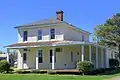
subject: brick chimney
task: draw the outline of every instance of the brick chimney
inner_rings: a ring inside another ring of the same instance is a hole
[[[56,19],[62,21],[63,21],[63,11],[61,9],[60,11],[56,11]]]

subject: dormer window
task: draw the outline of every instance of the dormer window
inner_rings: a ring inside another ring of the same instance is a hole
[[[42,40],[42,30],[38,30],[38,40]]]
[[[23,41],[27,41],[28,33],[27,31],[23,31]]]
[[[84,40],[84,35],[82,35],[82,43]]]
[[[55,39],[55,29],[53,28],[51,29],[50,30],[50,39]]]

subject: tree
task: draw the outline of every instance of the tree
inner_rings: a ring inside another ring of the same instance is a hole
[[[10,67],[9,63],[5,60],[1,60],[0,63],[0,73],[7,72],[5,73],[9,73],[10,69]]]
[[[109,59],[109,64],[110,68],[118,68],[119,66],[119,61],[116,59]]]
[[[13,67],[15,61],[16,63],[17,61],[17,55],[18,57],[17,52],[16,50],[11,50],[9,56],[11,60],[11,64]]]
[[[96,42],[100,45],[104,45],[110,47],[117,47],[118,49],[119,55],[118,53],[119,60],[120,58],[120,13],[115,14],[117,15],[113,15],[113,17],[107,20],[106,21],[104,24],[97,25],[94,29],[94,33],[93,40],[98,41]]]
[[[4,52],[0,51],[0,54],[6,54]]]

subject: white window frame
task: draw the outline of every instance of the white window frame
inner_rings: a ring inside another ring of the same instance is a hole
[[[75,61],[74,60],[73,58],[74,58],[73,54],[74,55],[72,51],[70,54],[71,62]]]
[[[50,40],[55,40],[56,38],[56,29],[55,28],[50,28],[49,33],[50,38],[49,36]],[[53,32],[54,38],[55,39],[51,39],[51,34],[52,36],[51,31],[53,29],[54,29],[54,34]]]
[[[43,39],[42,37],[43,33],[41,29],[37,31],[37,40],[39,41]],[[41,35],[39,35],[39,31],[41,31]],[[41,39],[38,38],[41,37]]]
[[[23,31],[23,42],[28,41],[28,31]],[[27,32],[27,36],[26,34],[27,38],[25,41],[24,37],[25,38],[24,32]]]
[[[38,62],[39,64],[43,63],[43,50],[39,49],[38,52]],[[42,62],[39,62],[39,58],[42,58]],[[41,55],[40,56],[39,51],[41,51]]]
[[[83,34],[82,36],[82,42],[86,41],[85,40],[85,36]]]

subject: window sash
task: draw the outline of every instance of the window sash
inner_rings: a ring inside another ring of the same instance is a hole
[[[52,63],[52,57],[50,57],[50,63]]]
[[[50,37],[51,39],[55,39],[55,29],[53,28],[54,29],[50,29]]]
[[[43,58],[41,57],[37,58],[40,59],[38,61],[39,63],[43,63]]]
[[[50,63],[52,63],[52,60],[53,52],[54,51],[50,50]],[[54,62],[56,62],[56,53],[54,53]]]
[[[73,63],[73,52],[71,52],[71,60]]]
[[[23,41],[27,41],[28,33],[29,32],[25,31],[23,33]]]
[[[52,34],[51,37],[51,39],[55,39],[55,34]]]
[[[42,40],[42,30],[38,30],[38,40]]]
[[[43,57],[42,50],[38,50],[38,63],[43,63]]]
[[[55,33],[55,29],[54,28],[50,30],[51,34]]]
[[[84,41],[84,35],[82,35],[82,41]]]

